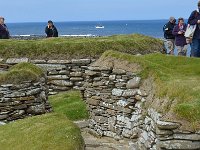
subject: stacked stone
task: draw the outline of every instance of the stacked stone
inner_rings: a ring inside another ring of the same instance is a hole
[[[125,137],[126,138],[137,138],[137,130],[138,126],[143,123],[142,115],[142,109],[141,105],[145,100],[146,94],[140,91],[139,86],[140,81],[140,77],[138,77],[133,73],[120,69],[105,68],[99,67],[89,67],[89,69],[86,73],[86,82],[84,86],[86,88],[84,96],[89,107],[90,117],[90,128],[94,129],[99,135],[103,136],[103,135],[111,137],[118,139]]]
[[[47,82],[49,89],[49,94],[52,95],[59,93],[57,92],[66,91],[72,89],[77,89],[82,91],[83,89],[82,87],[84,83],[85,77],[85,72],[88,68],[88,66],[95,60],[91,59],[82,59],[62,60],[31,60],[27,58],[10,58],[4,61],[7,63],[3,64],[5,65],[1,64],[5,67],[9,65],[10,66],[20,63],[24,62],[28,62],[33,63],[42,68],[47,72],[48,84]]]
[[[74,59],[70,60],[49,60],[46,62],[37,60],[31,62],[38,64],[36,65],[40,67],[41,67],[46,70],[47,70],[47,74],[49,90],[49,94],[56,94],[61,91],[66,91],[72,89],[77,89],[82,91],[83,89],[82,87],[84,83],[85,77],[85,70],[87,70],[88,66],[91,62],[93,60],[89,59]]]
[[[10,84],[0,85],[0,121],[7,122],[13,121],[15,120],[24,118],[28,116],[43,114],[51,111],[51,108],[48,101],[48,89],[46,85],[46,80],[45,78],[41,78],[39,82],[34,83],[30,81],[31,82],[22,82],[24,83],[18,85]]]
[[[163,120],[161,120],[162,115],[158,113],[153,109],[148,109],[147,115],[145,119],[143,128],[141,129],[141,133],[137,143],[137,149],[142,149],[147,150],[145,149],[156,150],[168,149],[187,150],[199,150],[200,148],[200,132],[184,131],[180,130],[181,124],[174,122],[167,122]]]
[[[88,68],[86,72],[86,77],[84,86],[85,90],[84,96],[89,109],[90,115],[89,127],[97,134],[101,136],[106,136],[114,138],[117,140],[124,138],[128,138],[133,140],[136,144],[132,144],[133,149],[144,150],[150,149],[151,150],[173,149],[190,150],[196,150],[200,149],[200,132],[194,132],[182,131],[178,129],[182,126],[178,123],[172,122],[167,122],[161,119],[162,115],[158,113],[153,109],[144,110],[143,106],[146,101],[148,95],[144,91],[140,89],[140,77],[131,72],[127,72],[121,69],[116,69],[100,67],[93,67]]]

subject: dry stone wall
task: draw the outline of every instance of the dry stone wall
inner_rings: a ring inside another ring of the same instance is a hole
[[[135,142],[132,145],[132,149],[137,150],[168,150],[172,149],[179,150],[200,150],[200,131],[193,132],[191,131],[184,131],[180,130],[182,125],[176,122],[167,122],[166,120],[162,120],[162,114],[160,114],[155,110],[151,108],[144,108],[145,105],[151,92],[151,89],[145,90],[145,88],[141,87],[141,78],[135,73],[127,71],[122,68],[119,69],[110,67],[96,66],[90,64],[95,61],[91,59],[56,60],[40,60],[18,59],[8,59],[4,65],[0,65],[0,70],[5,71],[14,64],[22,62],[31,62],[43,68],[47,71],[47,85],[49,89],[49,94],[55,94],[58,92],[73,89],[78,89],[82,91],[85,102],[86,101],[90,115],[89,127],[100,136],[108,136],[119,140],[124,138],[128,138]],[[15,101],[17,97],[19,98],[25,96],[20,94],[25,93],[26,96],[29,90],[39,88],[32,85],[28,89],[25,85],[20,89],[24,92],[19,92],[10,85],[1,86],[2,91],[10,91],[14,97],[1,99],[0,108],[0,117],[5,119],[19,117],[18,113],[26,114],[31,107],[33,112],[39,108],[37,107],[32,107],[27,102],[32,102],[44,108],[44,105],[40,105],[37,100],[44,99],[44,92],[38,90],[39,93],[30,95],[31,101]],[[7,113],[11,106],[15,106],[10,113]],[[7,95],[7,92],[4,92],[3,95]],[[10,104],[9,100],[13,100]],[[47,110],[49,108],[47,104]],[[4,111],[1,110],[2,107]]]
[[[141,88],[140,84],[141,78],[132,72],[128,72],[122,69],[105,68],[97,66],[93,66],[88,68],[86,72],[86,81],[84,85],[85,91],[84,95],[87,103],[90,114],[90,120],[89,127],[95,131],[97,135],[111,137],[119,140],[125,138],[129,138],[136,143],[131,145],[134,150],[168,150],[172,149],[181,150],[200,150],[200,131],[195,132],[183,131],[179,130],[181,124],[174,122],[168,122],[161,119],[162,115],[155,110],[150,108],[146,109],[143,107],[148,99],[148,92],[143,88]]]
[[[18,85],[10,84],[0,85],[0,121],[7,122],[13,121],[18,119],[22,119],[28,116],[31,116],[43,114],[51,111],[51,107],[48,102],[48,88],[46,85],[46,79],[41,77],[40,81],[34,83],[30,81],[24,82]]]
[[[85,72],[90,64],[96,60],[92,59],[82,59],[62,60],[33,60],[26,58],[19,58],[21,59],[15,58],[11,58],[3,61],[6,63],[0,65],[0,70],[6,70],[11,66],[18,63],[25,62],[29,62],[35,64],[40,67],[44,69],[47,73],[47,84],[49,88],[49,94],[52,95],[59,93],[57,92],[66,91],[72,89],[77,89],[83,91],[83,86],[85,79]]]

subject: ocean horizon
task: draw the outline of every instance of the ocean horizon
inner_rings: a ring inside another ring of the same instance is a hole
[[[54,22],[54,23],[58,30],[60,36],[108,36],[122,34],[132,34],[136,33],[154,37],[159,38],[163,38],[163,29],[162,31],[163,25],[169,20],[124,20],[120,21],[78,21],[58,22]],[[45,32],[44,31],[47,24],[46,22],[26,22],[22,23],[7,23],[11,36],[45,36]],[[96,29],[95,26],[98,26],[96,25],[100,25],[105,27],[102,29]]]

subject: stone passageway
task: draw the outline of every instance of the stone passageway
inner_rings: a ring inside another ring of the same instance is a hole
[[[128,139],[120,140],[116,140],[112,138],[106,137],[99,137],[99,136],[95,134],[95,132],[88,128],[88,121],[77,121],[79,122],[74,122],[80,127],[82,135],[82,136],[84,139],[86,147],[86,150],[134,150],[134,143]]]

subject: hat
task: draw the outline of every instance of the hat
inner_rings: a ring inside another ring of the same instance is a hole
[[[4,17],[0,16],[0,19],[3,19],[4,21]]]
[[[172,22],[177,20],[173,17],[170,17],[169,21]]]
[[[49,20],[48,23],[52,23],[53,25],[53,21]]]

